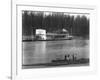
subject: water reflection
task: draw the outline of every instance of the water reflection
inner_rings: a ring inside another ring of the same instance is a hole
[[[34,52],[33,50],[34,57],[33,55],[34,59],[34,63],[46,63],[46,42],[39,42],[36,44],[34,44],[35,48],[34,46]]]

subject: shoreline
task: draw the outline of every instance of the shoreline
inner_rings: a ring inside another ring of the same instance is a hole
[[[27,42],[38,41],[57,41],[68,40],[74,40],[72,39],[48,39],[46,40],[22,40],[22,42]]]
[[[89,63],[82,63],[78,64],[57,64],[59,65],[55,64],[54,65],[52,64],[53,65],[47,64],[39,64],[35,65],[37,64],[26,65],[22,65],[22,69],[28,69],[35,68],[33,69],[37,68],[39,69],[40,68],[52,68],[59,67],[57,68],[62,67],[79,67],[83,66],[81,67],[85,66],[89,66]]]

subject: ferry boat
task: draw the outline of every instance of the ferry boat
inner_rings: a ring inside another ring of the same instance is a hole
[[[36,34],[32,36],[34,36],[34,37],[29,39],[25,39],[22,41],[54,41],[65,40],[69,40],[73,39],[73,36],[69,35],[68,31],[62,30],[64,31],[52,32],[53,33],[49,32],[46,33],[46,30],[42,29],[36,29]]]

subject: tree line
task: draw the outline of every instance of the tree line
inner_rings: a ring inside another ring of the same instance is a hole
[[[54,12],[52,14],[46,15],[45,16],[44,12],[35,12],[29,11],[31,12],[27,11],[24,11],[22,14],[22,34],[25,35],[30,35],[35,34],[35,29],[46,29],[47,32],[55,32],[55,31],[64,29],[68,30],[69,34],[73,35],[74,36],[86,37],[89,36],[89,19],[84,15],[82,16],[78,15],[76,16],[68,14],[70,15],[64,15],[64,13]]]

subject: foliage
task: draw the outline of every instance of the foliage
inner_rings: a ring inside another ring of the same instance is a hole
[[[39,12],[29,11],[23,11],[22,16],[22,26],[23,30],[22,28],[23,32],[22,30],[23,35],[31,35],[35,34],[35,29],[41,28],[42,29],[46,29],[47,32],[56,32],[58,30],[62,30],[63,28],[69,31],[69,34],[73,34],[71,35],[76,36],[84,37],[89,36],[89,20],[85,15],[81,16],[80,15],[74,16],[73,14],[73,16],[69,14],[70,15],[64,15],[64,13],[56,12],[51,13],[53,14],[45,15],[44,12],[41,12],[37,11]]]

